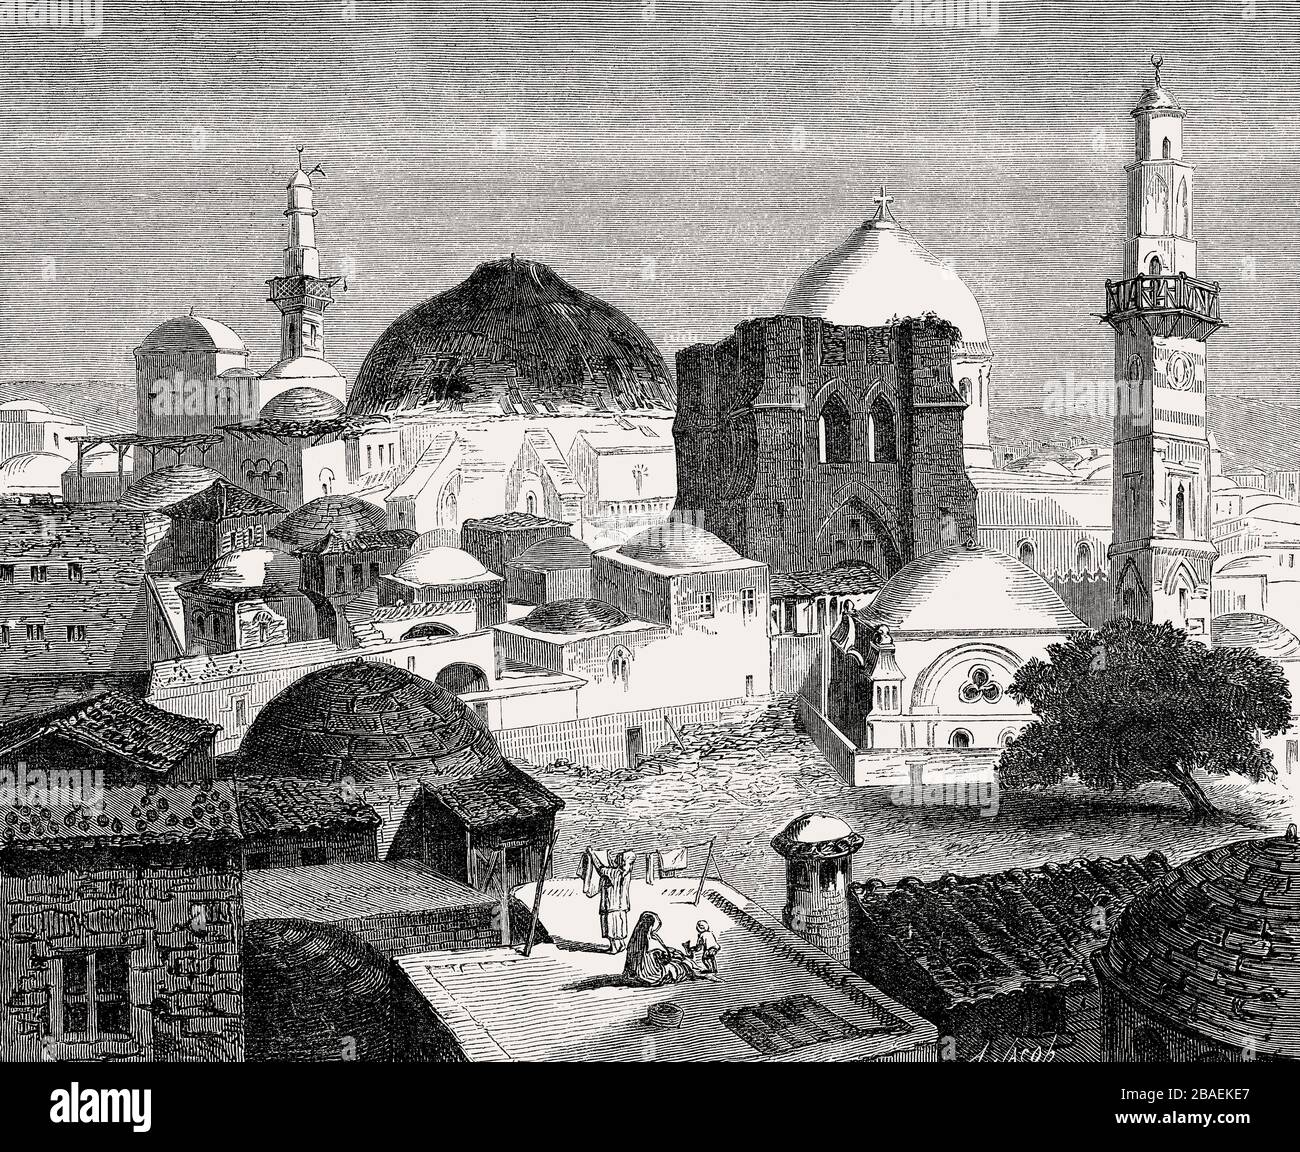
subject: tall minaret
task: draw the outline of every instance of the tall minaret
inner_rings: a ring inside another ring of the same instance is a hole
[[[299,165],[287,186],[288,241],[285,250],[283,275],[269,280],[269,299],[282,313],[282,341],[281,364],[303,358],[325,361],[323,322],[325,309],[333,302],[333,287],[341,277],[321,277],[315,238],[314,221],[317,213],[314,207],[311,174],[302,168],[301,149],[299,149]],[[334,374],[334,369],[328,368],[326,374]]]
[[[1211,566],[1218,552],[1209,540],[1210,448],[1207,412],[1206,340],[1219,326],[1219,284],[1198,280],[1192,216],[1192,167],[1183,161],[1183,110],[1160,82],[1161,61],[1152,58],[1156,76],[1133,111],[1137,154],[1128,168],[1128,220],[1123,281],[1106,283],[1106,321],[1114,328],[1116,399],[1110,575],[1115,614],[1155,622],[1169,622],[1209,640]]]

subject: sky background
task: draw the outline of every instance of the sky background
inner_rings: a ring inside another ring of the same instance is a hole
[[[741,318],[777,311],[796,275],[871,213],[878,184],[888,184],[896,215],[968,282],[983,306],[994,352],[993,417],[1004,436],[1053,432],[1041,409],[1050,386],[1065,379],[1110,379],[1112,342],[1097,320],[1105,278],[1121,274],[1126,164],[1133,157],[1131,109],[1150,73],[1149,54],[1164,56],[1164,82],[1187,109],[1185,155],[1194,164],[1201,275],[1222,281],[1225,329],[1211,342],[1214,405],[1241,439],[1300,404],[1295,372],[1300,304],[1300,101],[1297,92],[1300,5],[1282,2],[998,4],[998,32],[895,25],[891,3],[722,3],[670,0],[478,4],[323,2],[134,5],[105,0],[103,36],[92,40],[71,29],[0,29],[0,380],[48,380],[61,386],[53,399],[102,425],[131,426],[132,350],[155,324],[191,308],[234,326],[263,368],[278,358],[278,314],[265,300],[265,280],[280,271],[285,183],[303,144],[307,166],[320,162],[318,237],[324,271],[348,275],[348,292],[327,314],[327,354],[351,380],[381,329],[406,308],[464,279],[479,262],[513,253],[547,262],[574,285],[611,301],[640,323],[669,357],[687,343],[723,338]]]

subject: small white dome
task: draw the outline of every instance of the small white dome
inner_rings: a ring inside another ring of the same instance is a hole
[[[146,336],[139,349],[143,352],[185,352],[189,351],[218,352],[247,356],[247,347],[237,333],[221,322],[202,316],[190,315],[171,319],[158,326]]]
[[[395,578],[412,585],[443,585],[471,581],[488,574],[486,568],[475,558],[461,549],[448,547],[435,547],[412,555],[395,571]]]
[[[71,463],[67,458],[57,454],[44,452],[19,454],[7,460],[0,467],[0,492],[11,495],[57,495],[61,493],[61,476]]]
[[[325,380],[336,384],[344,378],[333,365],[323,358],[307,356],[297,356],[278,362],[262,374],[261,378],[268,381],[285,380]]]

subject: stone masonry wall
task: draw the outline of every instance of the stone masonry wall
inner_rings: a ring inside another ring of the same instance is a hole
[[[236,855],[221,849],[174,848],[12,852],[0,856],[0,1061],[85,1060],[229,1061],[243,1059],[243,993],[238,951],[242,932],[242,889]],[[128,950],[129,1031],[126,1035],[64,1037],[51,1031],[59,1015],[57,1003],[64,955],[106,949]]]

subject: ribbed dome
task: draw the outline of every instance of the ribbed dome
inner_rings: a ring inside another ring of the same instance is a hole
[[[1242,612],[1215,616],[1211,622],[1212,644],[1217,648],[1252,649],[1260,655],[1276,661],[1294,660],[1300,657],[1300,639],[1278,621],[1270,617],[1255,613]]]
[[[481,264],[465,282],[405,312],[380,336],[363,363],[348,401],[349,413],[368,414],[431,406],[494,415],[547,415],[547,406],[596,411],[652,409],[671,410],[675,402],[674,388],[661,354],[644,332],[618,309],[568,284],[545,264],[512,258]]]
[[[333,419],[342,413],[343,405],[335,398],[315,387],[299,386],[290,389],[274,397],[263,406],[259,414],[260,419],[289,422]]]
[[[248,353],[246,346],[236,332],[220,322],[206,317],[190,315],[171,319],[159,325],[146,336],[140,347],[140,351],[179,352],[199,351],[204,352],[221,352],[239,355]]]
[[[438,585],[451,584],[473,580],[487,574],[487,570],[482,563],[468,553],[458,548],[448,547],[434,547],[411,554],[394,572],[396,578],[412,585]]]
[[[68,458],[54,453],[34,452],[13,456],[0,465],[0,493],[16,495],[41,494],[57,494],[61,492],[61,477],[70,465]]]
[[[835,324],[872,327],[886,325],[894,318],[920,317],[930,312],[958,327],[965,345],[987,346],[987,335],[981,310],[972,292],[955,273],[930,252],[885,210],[858,227],[841,245],[801,274],[781,310],[786,314],[820,318]]]
[[[295,549],[309,548],[330,536],[342,538],[354,537],[365,533],[383,531],[388,526],[385,510],[358,498],[346,495],[331,495],[318,498],[300,507],[288,515],[269,534]]]
[[[1097,965],[1100,974],[1117,995],[1174,1029],[1203,1036],[1233,1048],[1251,1050],[1258,1056],[1300,1057],[1300,844],[1293,824],[1284,837],[1241,841],[1211,850],[1182,865],[1137,898],[1124,910]]]
[[[392,1058],[391,1023],[391,965],[382,953],[356,935],[336,925],[299,920],[261,920],[245,924],[241,952],[245,991],[246,1059],[250,1061],[277,1061],[386,1060]]]
[[[452,693],[405,670],[381,663],[358,660],[313,671],[279,694],[261,711],[240,747],[247,771],[269,775],[384,780],[429,773],[457,776],[504,764],[501,752],[484,723]]]
[[[226,553],[211,566],[201,581],[203,587],[229,591],[272,587],[287,590],[297,589],[300,579],[299,565],[293,557],[281,551],[263,548],[250,548]]]
[[[509,561],[509,565],[545,571],[549,570],[590,567],[592,554],[591,550],[586,544],[572,536],[564,535],[539,541]]]
[[[585,598],[577,598],[556,601],[540,606],[519,621],[521,625],[532,631],[562,634],[594,632],[627,624],[630,618],[617,607],[595,599]]]
[[[737,552],[716,536],[696,526],[678,520],[674,520],[645,530],[631,538],[618,549],[621,554],[644,563],[671,569],[687,569],[696,567],[732,563],[742,560]]]
[[[888,626],[895,632],[923,632],[991,634],[1002,631],[1063,631],[1084,629],[1084,623],[1071,613],[1054,590],[1033,570],[1003,553],[979,547],[957,546],[932,552],[904,566],[884,584],[875,600],[858,614],[863,623]]]
[[[122,509],[145,512],[162,510],[203,491],[222,478],[219,473],[207,468],[189,464],[180,464],[150,473],[130,486],[118,501]]]

